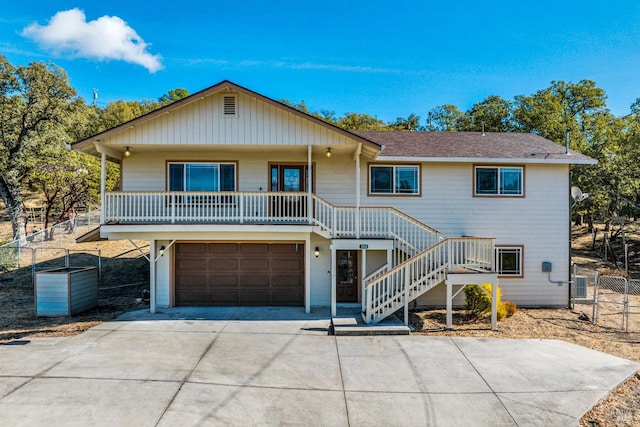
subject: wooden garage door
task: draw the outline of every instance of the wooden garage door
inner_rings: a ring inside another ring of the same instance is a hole
[[[304,306],[304,244],[194,243],[180,243],[176,245],[175,266],[175,303],[180,306],[231,306],[254,305],[294,306]]]

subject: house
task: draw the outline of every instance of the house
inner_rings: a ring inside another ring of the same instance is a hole
[[[101,236],[110,239],[133,239],[150,241],[150,311],[173,306],[212,305],[273,305],[316,306],[331,306],[333,316],[342,305],[360,305],[368,322],[375,322],[404,307],[406,315],[408,304],[450,306],[460,300],[459,290],[465,283],[499,283],[504,298],[523,306],[567,306],[569,297],[570,173],[572,165],[591,165],[596,161],[532,134],[461,132],[400,132],[346,131],[226,80],[177,102],[74,144],[72,149],[102,158],[102,192]],[[121,164],[121,191],[105,192],[105,161]]]

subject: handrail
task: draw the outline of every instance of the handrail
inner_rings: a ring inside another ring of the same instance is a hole
[[[336,206],[316,195],[312,194],[311,215],[308,211],[308,192],[241,192],[233,191],[207,192],[152,191],[148,192],[106,192],[104,204],[104,222],[139,223],[219,223],[262,224],[266,223],[279,224],[313,224],[329,234],[333,238],[385,238],[405,242],[412,255],[442,239],[442,233],[392,207],[379,207],[365,206],[358,208],[351,206]]]
[[[368,275],[363,279],[365,284],[372,281],[377,278],[379,277],[388,271],[388,264],[385,263],[385,264],[380,267]]]
[[[448,273],[456,269],[481,269],[487,271],[493,271],[494,253],[494,239],[486,238],[463,237],[445,239],[406,260],[370,281],[365,283],[364,291],[366,304],[365,317],[366,322],[376,322],[392,313],[409,301],[414,299],[446,279]]]

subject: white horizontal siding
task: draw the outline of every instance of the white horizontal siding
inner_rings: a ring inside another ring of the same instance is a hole
[[[558,286],[549,282],[547,274],[541,272],[541,261],[551,261],[553,265],[552,279],[566,281],[568,277],[568,212],[569,206],[568,167],[564,165],[525,165],[525,198],[507,198],[473,197],[473,164],[428,164],[422,164],[422,197],[368,197],[366,188],[367,168],[362,169],[362,205],[393,206],[442,231],[446,237],[469,236],[496,238],[496,245],[524,245],[524,278],[512,279],[501,278],[500,283],[504,298],[520,305],[566,305],[568,301],[568,285]],[[435,290],[433,295],[424,298],[428,300],[439,299]]]

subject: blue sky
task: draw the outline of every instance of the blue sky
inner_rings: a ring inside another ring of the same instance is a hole
[[[546,1],[527,2],[501,1],[379,1],[375,0],[309,1],[158,1],[114,0],[100,1],[31,0],[27,2],[4,2],[0,15],[0,51],[14,64],[25,65],[32,61],[52,61],[66,70],[77,92],[91,103],[92,88],[98,88],[100,105],[119,99],[155,99],[172,88],[183,87],[192,93],[227,79],[275,99],[304,100],[312,110],[329,109],[341,115],[349,111],[368,113],[388,122],[413,113],[420,115],[424,124],[428,111],[437,105],[454,104],[463,111],[492,94],[511,100],[515,95],[533,93],[548,86],[552,80],[578,81],[591,78],[608,94],[608,105],[614,114],[624,115],[640,93],[640,1]]]

